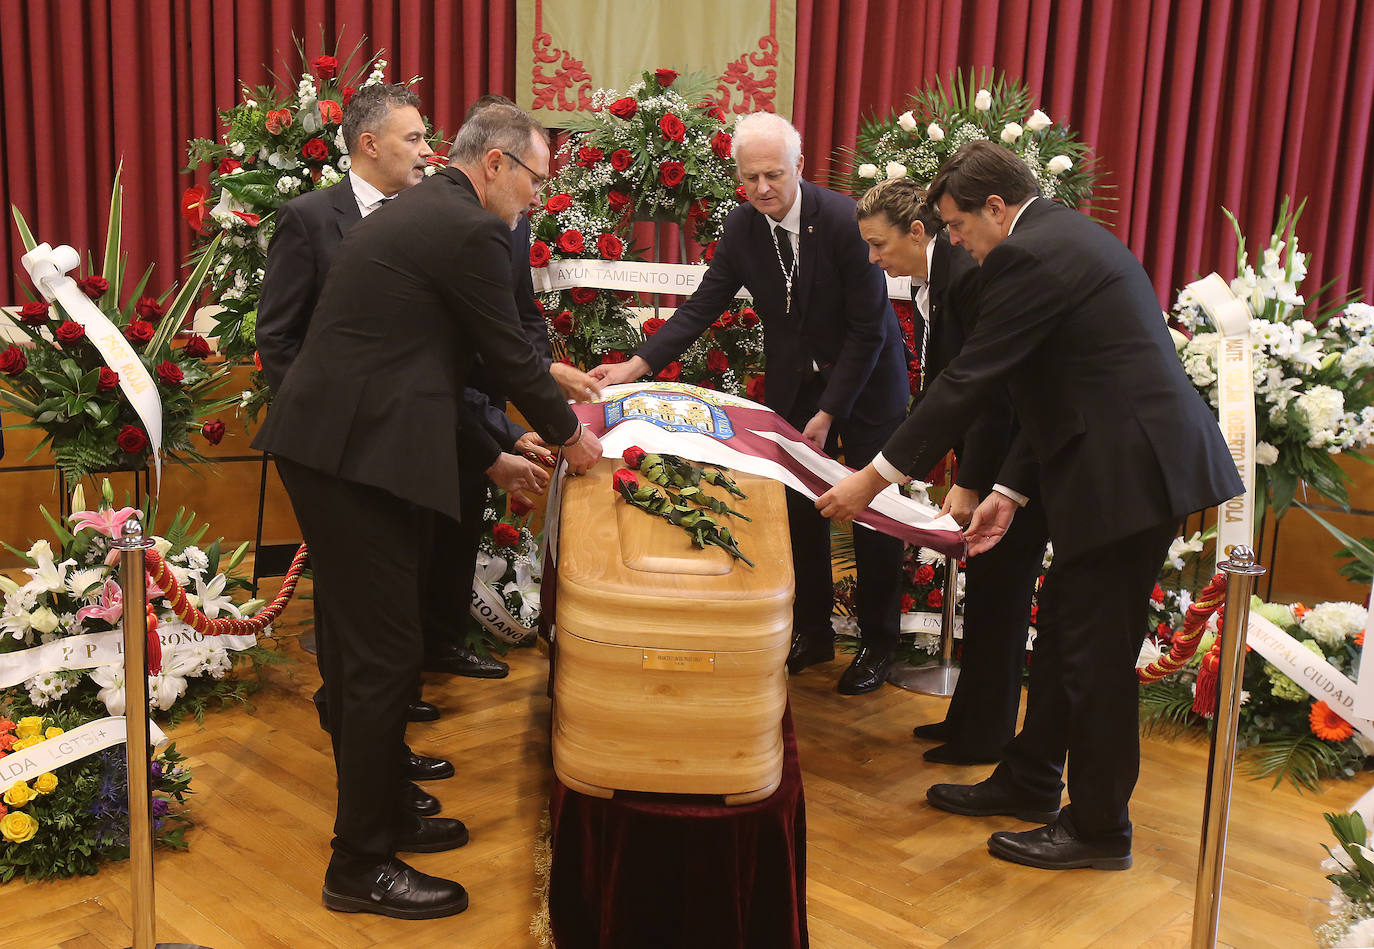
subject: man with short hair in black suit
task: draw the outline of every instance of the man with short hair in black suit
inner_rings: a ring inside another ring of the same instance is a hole
[[[707,272],[695,292],[628,361],[591,370],[605,384],[624,383],[658,370],[687,349],[731,303],[740,287],[747,287],[764,326],[766,374],[765,401],[818,450],[843,454],[851,467],[868,463],[904,415],[909,395],[902,338],[882,274],[869,260],[854,217],[854,202],[846,196],[802,180],[801,140],[792,124],[772,113],[755,113],[738,119],[733,133],[733,154],[748,202],[731,212]],[[884,682],[898,640],[902,541],[862,527],[854,532],[858,585],[856,601],[862,646],[837,685],[842,695],[876,691]],[[833,587],[828,524],[804,495],[787,491],[795,579],[794,640],[787,667],[793,672],[833,658]]]
[[[829,517],[853,517],[887,484],[930,467],[1005,386],[1021,429],[992,490],[979,505],[965,534],[975,557],[997,544],[1030,496],[1042,501],[1056,555],[1042,587],[1026,721],[989,779],[974,785],[936,784],[926,795],[937,808],[974,816],[1008,815],[1045,824],[1034,831],[993,833],[988,849],[999,858],[1047,869],[1125,869],[1132,864],[1128,803],[1139,772],[1136,660],[1145,634],[1148,596],[1179,523],[1187,514],[1218,504],[1244,490],[1213,415],[1185,377],[1166,329],[1153,286],[1132,251],[1090,218],[1040,197],[1037,181],[1020,158],[995,143],[979,141],[962,146],[937,173],[928,193],[956,245],[964,245],[982,267],[979,313],[973,333],[873,463],[824,494],[816,504]],[[1059,810],[1066,756],[1070,804]]]

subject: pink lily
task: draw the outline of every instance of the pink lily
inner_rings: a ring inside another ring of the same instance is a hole
[[[80,622],[92,617],[102,620],[111,624],[116,624],[122,616],[122,591],[118,583],[111,579],[105,581],[98,603],[82,607],[77,613],[77,620]]]
[[[118,510],[107,508],[96,511],[83,511],[72,514],[73,533],[89,528],[112,538],[118,537],[121,530],[126,521],[140,512],[135,507],[125,507]]]

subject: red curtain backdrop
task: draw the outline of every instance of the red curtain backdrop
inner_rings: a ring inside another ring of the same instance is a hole
[[[1142,259],[1165,303],[1179,285],[1204,272],[1228,269],[1236,246],[1220,208],[1235,210],[1250,237],[1262,238],[1284,193],[1309,201],[1299,230],[1303,249],[1314,253],[1307,289],[1334,281],[1328,299],[1374,285],[1374,217],[1367,196],[1374,184],[1374,10],[1354,0],[1056,0],[987,0],[957,4],[919,0],[798,0],[796,122],[803,135],[809,177],[823,177],[836,147],[852,143],[860,114],[904,107],[906,94],[957,67],[1000,68],[1027,81],[1042,108],[1096,147],[1116,199],[1110,224]],[[310,57],[319,54],[321,28],[345,50],[366,34],[365,53],[385,48],[392,78],[424,77],[417,88],[433,121],[452,132],[468,102],[485,91],[514,92],[514,0],[276,0],[209,4],[195,0],[0,0],[0,205],[18,204],[41,240],[99,250],[105,202],[116,165],[125,167],[125,247],[134,273],[156,261],[164,288],[190,250],[191,236],[178,213],[178,198],[193,178],[180,174],[188,138],[219,135],[216,111],[236,102],[240,81],[255,84],[300,71],[291,33],[304,37]],[[0,302],[25,300],[17,234],[8,219],[0,230]]]

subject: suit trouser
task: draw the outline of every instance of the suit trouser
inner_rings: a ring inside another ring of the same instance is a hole
[[[834,641],[830,618],[833,610],[833,576],[830,551],[830,523],[817,512],[814,501],[789,488],[786,493],[795,583],[793,634],[815,644]],[[863,646],[883,654],[891,652],[897,646],[901,605],[902,540],[857,525],[853,527],[857,582],[856,607]],[[848,466],[862,468],[877,454],[905,415],[876,426],[852,419],[835,422],[827,439],[826,452],[834,457],[840,449]],[[816,412],[821,386],[817,383],[801,392],[787,421],[801,431]]]
[[[1056,555],[1040,591],[1037,637],[1032,655],[1027,715],[1021,731],[1008,745],[991,779],[1038,802],[1059,801],[1066,756],[1070,805],[1064,809],[1076,834],[1083,839],[1130,842],[1128,803],[1139,773],[1138,697],[1136,663],[1147,629],[1148,599],[1178,524],[1171,521],[1071,557]]]
[[[461,521],[456,523],[447,517],[435,516],[425,549],[425,580],[422,592],[421,614],[425,651],[431,655],[450,643],[462,644],[465,640],[477,556],[483,525],[482,512],[486,503],[488,482],[483,472],[460,469],[459,496]]]
[[[320,652],[338,785],[338,801],[332,846],[338,859],[370,865],[392,856],[403,813],[406,707],[413,696],[423,657],[419,607],[420,555],[428,518],[438,516],[378,488],[343,480],[278,457],[277,465],[310,552],[316,594],[329,618],[328,647]]]
[[[972,751],[998,752],[1015,734],[1025,655],[1025,646],[1035,585],[1040,573],[1047,537],[1043,507],[1035,500],[1016,514],[1006,534],[994,548],[967,560],[962,655],[958,682],[944,720],[949,729],[947,742]]]

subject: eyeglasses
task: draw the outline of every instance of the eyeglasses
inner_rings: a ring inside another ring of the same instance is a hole
[[[549,181],[547,176],[541,175],[513,154],[507,151],[502,151],[502,154],[513,161],[518,165],[529,173],[536,187],[536,190],[542,190]]]

